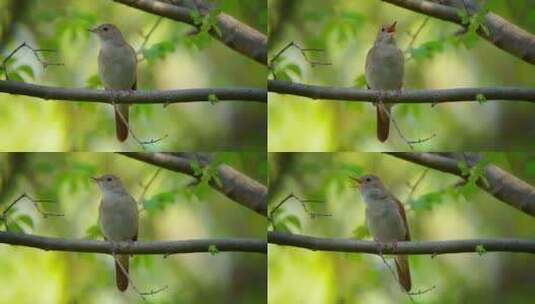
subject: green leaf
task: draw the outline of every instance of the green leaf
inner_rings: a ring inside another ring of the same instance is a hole
[[[435,191],[437,192],[433,192],[427,193],[419,197],[408,202],[409,205],[411,209],[416,211],[425,210],[430,210],[435,206],[441,203],[442,203],[445,192],[443,191]]]
[[[158,194],[157,194],[148,199],[143,202],[143,208],[150,212],[157,210],[162,210],[167,206],[174,203],[175,201],[175,193],[173,192],[163,192]]]
[[[444,49],[444,41],[440,40],[435,40],[437,41],[429,41],[422,44],[415,48],[411,48],[409,51],[411,58],[418,60],[426,59],[430,59],[437,54],[443,51]]]
[[[475,249],[479,256],[481,256],[487,253],[487,252],[483,245],[478,245],[477,244],[476,249]]]
[[[368,227],[365,225],[361,225],[357,227],[352,231],[352,235],[353,239],[360,240],[367,238],[370,234],[369,233]]]
[[[34,79],[34,73],[32,68],[28,65],[22,65],[17,68],[17,72],[20,74],[26,74],[29,78]]]
[[[33,219],[28,215],[20,215],[14,220],[19,223],[23,223],[30,228],[33,229],[34,227]]]
[[[366,78],[364,74],[361,74],[356,77],[353,82],[353,87],[358,88],[366,89],[368,87]]]
[[[102,85],[100,78],[97,74],[95,74],[91,76],[86,80],[86,88],[95,89],[103,86]]]
[[[103,237],[102,233],[98,224],[94,224],[86,229],[85,233],[85,237],[88,239],[93,239],[91,240],[99,239]]]
[[[170,53],[174,52],[176,48],[174,43],[170,41],[164,41],[154,44],[149,47],[142,50],[143,57],[150,61],[157,59],[161,59],[165,57],[168,53]]]
[[[480,93],[476,95],[476,100],[481,104],[483,104],[487,102],[487,100],[485,96],[482,94]]]
[[[208,101],[213,105],[219,102],[219,100],[216,94],[209,94],[208,97]]]
[[[209,253],[213,256],[219,253],[219,251],[216,246],[217,245],[209,245],[208,250]]]
[[[300,221],[298,217],[294,215],[287,215],[282,221],[288,226],[292,226],[296,228],[297,230],[301,230],[301,225]]]
[[[11,232],[20,233],[24,233],[24,231],[20,225],[16,222],[9,222],[8,224],[10,233]]]
[[[189,163],[192,169],[195,176],[201,176],[203,173],[203,171],[200,165],[197,161],[198,160],[190,160]]]

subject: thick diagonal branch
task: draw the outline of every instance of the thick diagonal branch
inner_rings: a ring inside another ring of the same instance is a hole
[[[217,252],[251,252],[267,254],[267,245],[265,240],[247,239],[202,239],[170,241],[154,241],[146,242],[142,241],[130,242],[121,242],[114,244],[110,242],[78,239],[77,240],[48,237],[17,233],[5,232],[0,232],[0,243],[37,248],[45,250],[80,252],[105,253],[110,254],[114,253],[119,254],[123,253],[136,254],[162,254],[166,255],[186,253],[213,252],[217,250]]]
[[[268,80],[268,91],[276,93],[293,95],[311,98],[312,99],[335,100],[358,102],[377,102],[381,101],[384,103],[430,103],[434,104],[450,102],[465,102],[469,101],[478,102],[492,100],[499,100],[518,101],[535,102],[535,89],[531,88],[501,87],[477,88],[459,88],[427,90],[404,90],[400,92],[383,92],[374,90],[310,85],[277,80]]]
[[[209,32],[210,35],[232,49],[264,65],[267,65],[267,37],[253,28],[224,13],[217,15],[217,27],[219,31],[212,29]],[[131,7],[191,25],[199,29],[200,24],[196,24],[191,14],[191,8],[175,5],[161,1],[155,0],[113,0],[122,3]]]
[[[479,180],[477,182],[478,187],[489,193],[497,199],[532,216],[535,216],[535,187],[529,184],[508,172],[495,165],[489,164],[484,171],[484,175],[486,182]],[[469,178],[462,171],[459,166],[460,161],[467,161],[467,166],[473,166],[472,160],[477,159],[476,155],[469,153],[445,153],[387,153],[390,155],[427,167],[456,175],[464,179]]]
[[[404,241],[398,242],[393,246],[386,244],[379,246],[375,241],[367,241],[336,238],[324,238],[270,231],[268,234],[268,243],[271,244],[296,247],[308,249],[315,251],[349,252],[374,254],[378,255],[385,254],[404,254],[423,255],[427,254],[434,255],[452,253],[474,253],[495,252],[506,252],[535,253],[535,240],[509,239],[481,239],[459,240],[429,241]]]
[[[244,174],[227,165],[220,165],[217,170],[217,173],[220,183],[214,180],[210,180],[210,186],[223,194],[230,199],[250,209],[263,216],[266,216],[267,204],[267,187]],[[158,166],[173,171],[189,175],[197,179],[202,178],[195,171],[192,165],[192,159],[168,153],[120,153],[126,156]],[[202,154],[198,154],[195,160],[201,167],[209,165]]]
[[[233,101],[256,102],[267,103],[267,94],[265,89],[249,88],[209,88],[191,89],[152,91],[143,91],[139,90],[133,91],[116,93],[111,91],[97,90],[93,90],[81,88],[70,88],[52,87],[13,81],[0,81],[0,93],[6,93],[36,97],[48,100],[81,101],[114,104],[126,103],[135,104],[165,104],[195,102],[213,102],[214,97],[219,101]]]
[[[535,36],[521,28],[509,22],[503,18],[493,13],[486,14],[484,24],[488,30],[488,34],[481,28],[477,31],[478,35],[487,40],[491,43],[514,56],[535,65]],[[436,18],[465,26],[462,21],[458,13],[458,9],[448,6],[424,0],[381,0],[397,6]],[[469,11],[472,14],[477,11]]]

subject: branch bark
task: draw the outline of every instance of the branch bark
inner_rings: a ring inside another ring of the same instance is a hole
[[[37,248],[47,250],[77,252],[105,253],[110,254],[114,253],[118,254],[122,253],[137,254],[163,254],[165,255],[187,253],[212,252],[213,245],[218,252],[250,252],[267,254],[267,246],[266,241],[262,240],[248,239],[205,239],[170,241],[153,241],[149,242],[139,241],[129,243],[125,242],[113,243],[104,241],[84,240],[73,240],[7,232],[0,232],[0,243]]]
[[[253,28],[224,13],[217,15],[217,25],[219,32],[212,29],[208,32],[212,37],[218,40],[230,48],[264,65],[267,65],[267,37]],[[191,9],[186,7],[176,5],[156,0],[113,0],[131,7],[150,13],[188,24],[199,29],[200,24],[196,24],[190,14]]]
[[[231,167],[227,165],[220,165],[218,169],[218,174],[221,184],[211,179],[210,186],[227,197],[243,206],[252,210],[265,217],[267,210],[267,187]],[[120,153],[126,156],[170,170],[189,175],[197,179],[202,177],[197,175],[191,165],[192,158],[166,153]],[[209,162],[204,155],[195,153],[187,153],[194,157],[201,167],[207,166]]]
[[[106,103],[111,104],[114,102],[118,104],[123,103],[152,104],[165,104],[195,102],[210,102],[210,95],[215,95],[218,101],[237,101],[256,102],[267,103],[267,94],[265,89],[247,88],[209,88],[155,91],[142,91],[138,90],[130,92],[115,92],[100,90],[93,90],[81,88],[69,88],[53,87],[38,85],[6,80],[7,81],[0,81],[0,93],[5,93],[29,96],[41,98],[46,100],[50,99],[68,101],[80,101]]]
[[[333,238],[323,238],[301,235],[269,231],[268,234],[268,243],[277,245],[297,247],[318,251],[349,252],[376,254],[403,254],[424,255],[429,254],[434,255],[452,253],[468,253],[485,252],[506,252],[535,253],[535,240],[507,239],[483,239],[461,240],[433,241],[403,241],[397,242],[395,247],[387,243],[380,249],[377,242],[346,239]]]
[[[339,100],[357,102],[376,102],[381,101],[384,103],[431,103],[435,104],[449,102],[457,102],[478,101],[478,94],[486,100],[499,100],[518,101],[535,102],[535,89],[531,88],[501,87],[477,88],[461,88],[429,90],[404,90],[399,93],[393,92],[383,92],[374,90],[347,88],[331,87],[293,83],[288,81],[272,80],[268,80],[268,89],[269,92],[307,97],[312,99]]]
[[[499,200],[531,216],[535,216],[535,187],[529,184],[497,166],[490,164],[486,166],[484,174],[487,184],[480,179],[477,183],[478,187],[487,192]],[[469,177],[464,175],[458,165],[461,160],[464,160],[468,166],[474,166],[479,159],[478,155],[471,153],[389,153],[389,155],[414,163],[437,170],[455,175],[465,179]]]
[[[535,36],[521,28],[509,22],[503,18],[493,13],[488,13],[485,17],[485,25],[489,31],[488,35],[481,28],[477,32],[479,36],[485,39],[499,48],[522,60],[535,65]],[[415,0],[381,0],[391,4],[426,15],[463,26],[465,26],[457,13],[458,9],[429,1]],[[479,8],[471,7],[469,14],[475,14]]]

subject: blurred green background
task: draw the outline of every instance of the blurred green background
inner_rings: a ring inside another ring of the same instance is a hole
[[[51,66],[44,70],[28,49],[20,50],[8,64],[11,78],[37,84],[70,88],[81,87],[94,87],[98,85],[97,69],[98,39],[85,30],[100,23],[115,23],[128,41],[137,51],[143,42],[143,34],[147,34],[159,17],[112,1],[74,1],[0,0],[0,55],[1,59],[23,42],[28,42],[33,48],[52,48],[58,52],[44,54],[45,60],[52,63],[62,62],[64,66]],[[146,148],[155,151],[218,151],[233,150],[264,151],[266,146],[267,111],[265,103],[223,102],[214,104],[203,102],[171,105],[165,108],[161,105],[135,105],[130,109],[132,129],[141,140],[157,139],[167,135],[167,139]],[[191,26],[163,18],[145,47],[145,59],[138,66],[138,90],[157,90],[214,87],[251,87],[264,88],[266,84],[266,68],[226,47],[205,34],[188,36]],[[0,151],[138,151],[142,148],[132,139],[121,145],[114,136],[113,106],[78,102],[59,102],[14,95],[0,94],[0,133],[2,137]],[[264,0],[226,0],[219,2],[221,10],[262,32],[266,32],[267,7]],[[14,19],[14,31],[7,30]]]
[[[460,179],[448,174],[432,170],[428,171],[409,199],[411,188],[425,172],[425,168],[387,155],[376,153],[269,153],[270,204],[270,210],[290,192],[304,199],[319,199],[325,203],[306,204],[311,212],[329,214],[331,216],[311,218],[298,201],[288,200],[274,217],[277,230],[329,238],[371,239],[367,234],[363,204],[359,191],[351,186],[347,176],[368,173],[377,174],[389,189],[405,206],[413,240],[435,240],[489,238],[516,238],[533,239],[535,228],[532,217],[515,209],[473,186],[453,187]],[[367,303],[411,303],[380,258],[376,255],[323,252],[269,244],[268,270],[269,303]],[[420,255],[410,257],[414,292],[437,286],[433,290],[414,298],[416,303],[530,303],[535,296],[533,288],[534,255],[513,253],[463,253],[434,256]],[[535,186],[535,153],[484,153],[484,158]]]
[[[327,0],[319,1],[291,0],[269,0],[269,52],[271,58],[289,42],[294,41],[304,48],[321,48],[325,53],[308,53],[312,60],[331,63],[333,65],[311,67],[296,49],[290,49],[274,64],[278,79],[290,79],[295,82],[338,87],[366,87],[363,77],[366,54],[373,44],[378,30],[382,24],[397,21],[397,43],[407,54],[404,89],[433,89],[463,87],[510,86],[533,87],[535,83],[535,71],[531,65],[495,47],[481,38],[468,35],[454,36],[460,26],[430,18],[412,46],[408,48],[412,36],[426,20],[426,16],[376,0]],[[525,139],[535,137],[535,108],[531,103],[488,102],[480,104],[476,102],[443,104],[433,107],[429,105],[398,105],[393,109],[394,116],[405,136],[412,140],[421,139],[436,134],[435,138],[414,147],[422,151],[514,150],[535,148],[535,141]],[[390,139],[383,145],[376,139],[375,130],[376,116],[374,107],[370,103],[328,102],[271,93],[269,97],[269,130],[268,148],[269,152],[284,151],[405,151],[410,149],[391,127]],[[530,32],[535,33],[535,7],[532,0],[488,0],[487,8]]]
[[[52,199],[56,204],[39,204],[44,211],[63,213],[61,217],[42,217],[28,200],[20,201],[8,215],[10,231],[17,231],[17,223],[26,233],[70,239],[91,238],[103,239],[96,233],[100,192],[89,177],[106,173],[118,175],[130,193],[138,200],[145,185],[157,171],[157,167],[120,155],[105,153],[5,153],[0,155],[1,184],[0,191],[0,212],[23,192],[37,199]],[[165,258],[161,255],[135,255],[131,263],[131,276],[140,291],[156,290],[167,285],[168,289],[147,298],[150,303],[265,303],[267,290],[266,255],[251,253],[196,253],[171,255]],[[0,244],[0,303],[138,303],[143,301],[130,289],[122,294],[115,288],[113,260],[109,255],[47,251],[25,247]],[[239,205],[203,184],[193,186],[191,177],[168,171],[162,170],[148,189],[141,206],[139,239],[145,241],[214,238],[248,238],[265,239],[266,223],[265,218]],[[216,159],[233,167],[262,183],[266,184],[266,153],[245,152],[216,154]],[[0,222],[1,231],[5,228]]]

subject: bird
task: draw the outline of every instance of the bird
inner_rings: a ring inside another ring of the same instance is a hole
[[[112,24],[103,24],[88,30],[96,34],[100,41],[100,49],[98,57],[98,69],[101,82],[106,90],[137,90],[137,58],[135,50],[126,42],[122,34],[118,28]],[[128,124],[129,118],[129,104],[122,103],[115,106],[115,114],[116,134],[117,138],[120,142],[124,142],[128,138],[129,128]]]
[[[398,241],[410,241],[410,232],[404,208],[400,201],[393,196],[384,186],[379,177],[375,175],[370,174],[359,177],[352,177],[359,189],[362,198],[366,206],[365,213],[367,225],[371,235],[375,241],[381,244],[386,243],[392,243],[394,247]],[[408,292],[411,290],[411,278],[408,257],[404,255],[397,255],[394,259],[400,285]]]
[[[126,190],[118,177],[110,174],[107,174],[100,177],[92,177],[97,184],[100,190],[102,198],[99,209],[99,225],[105,240],[113,242],[130,241],[137,241],[138,233],[138,208],[135,200]],[[116,255],[115,264],[116,282],[117,288],[121,291],[125,291],[128,287],[129,255]]]
[[[396,44],[395,35],[397,21],[390,25],[383,25],[378,32],[373,47],[368,51],[365,64],[365,76],[369,89],[384,91],[400,91],[403,85],[404,69],[404,54]],[[383,104],[381,100],[376,104],[377,120],[377,137],[382,142],[386,141],[389,133],[391,104]]]

